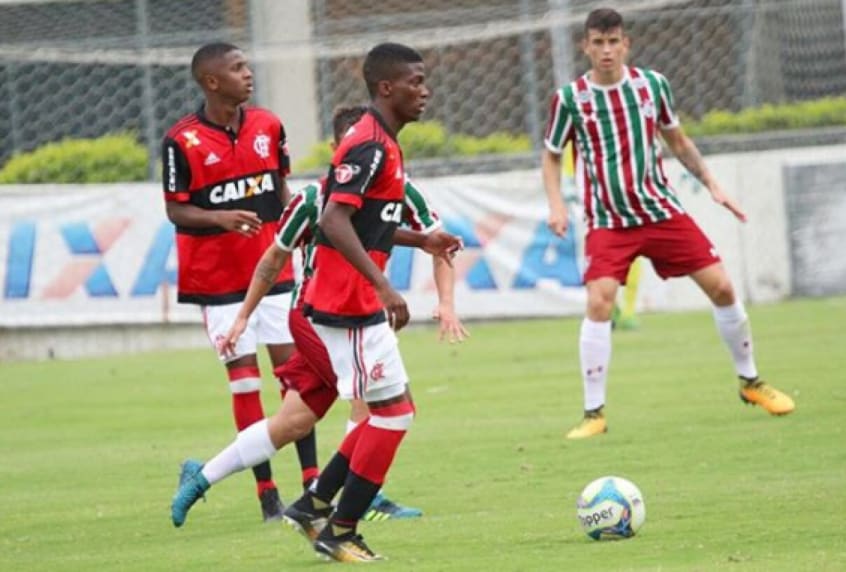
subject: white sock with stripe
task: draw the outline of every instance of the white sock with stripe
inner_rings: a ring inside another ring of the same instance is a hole
[[[611,321],[597,322],[585,317],[581,327],[579,347],[583,381],[585,410],[597,409],[605,404],[606,392],[606,383],[611,354]]]
[[[730,352],[738,375],[748,379],[755,379],[758,375],[754,358],[750,324],[746,313],[743,304],[738,300],[730,306],[713,306],[713,314],[718,331],[725,344]]]
[[[213,484],[234,473],[256,465],[273,457],[276,451],[270,439],[267,419],[263,419],[241,431],[233,442],[205,464],[202,470],[203,475],[209,483]]]

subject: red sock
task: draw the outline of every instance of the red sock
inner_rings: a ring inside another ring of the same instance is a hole
[[[229,368],[228,373],[232,395],[232,406],[236,426],[239,431],[265,418],[260,397],[260,389],[261,385],[260,374],[258,367],[252,366]]]
[[[382,485],[395,456],[397,450],[406,432],[405,430],[386,429],[363,423],[363,429],[350,461],[350,471],[378,485]]]

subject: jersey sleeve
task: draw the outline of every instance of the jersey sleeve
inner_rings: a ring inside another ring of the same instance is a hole
[[[659,101],[658,118],[659,125],[663,129],[671,129],[679,126],[680,122],[675,110],[674,97],[668,80],[661,74],[656,72],[656,76],[658,81],[659,93],[660,103]]]
[[[423,194],[410,178],[406,178],[405,187],[405,195],[403,213],[403,222],[412,230],[428,234],[442,227],[442,223],[436,212],[430,205]]]
[[[357,208],[362,207],[364,195],[378,177],[385,163],[385,150],[382,144],[371,141],[350,148],[332,169],[328,190],[328,200],[351,205]]]
[[[548,150],[556,154],[560,154],[568,141],[573,137],[573,121],[572,114],[568,108],[564,92],[564,89],[559,89],[553,96],[550,103],[549,115],[545,133],[544,144]]]
[[[287,177],[290,172],[290,158],[286,132],[283,125],[280,120],[279,131],[278,154],[278,162],[279,166],[278,171],[280,176]]]
[[[173,138],[167,137],[163,140],[162,151],[162,166],[163,170],[162,177],[165,199],[170,201],[187,202],[190,197],[189,191],[191,179],[190,167],[187,158],[178,143]]]
[[[292,251],[300,242],[304,238],[311,235],[316,227],[318,220],[318,208],[316,198],[320,188],[312,184],[297,192],[286,206],[279,220],[275,237],[275,242],[278,247],[286,251]]]

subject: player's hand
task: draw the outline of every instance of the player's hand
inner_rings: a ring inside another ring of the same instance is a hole
[[[452,260],[458,252],[464,248],[463,241],[461,237],[453,235],[443,231],[435,231],[426,236],[422,248],[426,252],[431,255],[444,259],[448,265],[452,266]]]
[[[558,237],[564,237],[567,231],[568,225],[568,215],[566,206],[562,205],[551,208],[550,213],[548,217],[547,224],[550,230]]]
[[[464,326],[451,307],[444,305],[438,305],[433,312],[433,318],[439,321],[439,341],[447,340],[451,343],[460,343],[471,336]]]
[[[739,205],[727,195],[726,195],[718,183],[711,183],[709,187],[708,187],[713,200],[718,204],[729,210],[736,218],[742,222],[747,222],[747,216],[741,209]]]
[[[385,309],[389,324],[393,330],[398,331],[408,323],[410,316],[405,300],[389,285],[385,285],[384,287],[376,289],[376,292]]]
[[[224,211],[219,211],[218,225],[228,231],[234,231],[246,236],[253,236],[259,233],[263,223],[256,213],[246,210],[226,210]]]
[[[248,322],[247,318],[238,317],[235,321],[226,335],[218,344],[218,352],[225,357],[233,357],[236,355],[236,351],[235,347],[238,340],[246,329]]]

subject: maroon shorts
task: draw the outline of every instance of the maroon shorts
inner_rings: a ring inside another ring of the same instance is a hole
[[[720,261],[715,248],[691,218],[687,214],[674,216],[668,220],[636,227],[617,229],[591,229],[586,236],[585,255],[586,265],[584,275],[584,282],[610,277],[624,284],[629,267],[637,256],[649,257],[657,274],[662,278],[685,276]]]
[[[289,313],[289,326],[296,348],[291,357],[277,370],[277,374],[288,388],[297,391],[302,399],[318,418],[322,418],[337,398],[336,379],[327,350],[307,319],[302,313],[301,308],[296,308]]]

